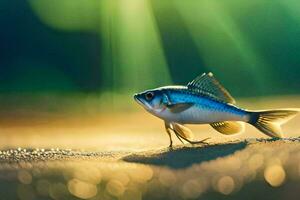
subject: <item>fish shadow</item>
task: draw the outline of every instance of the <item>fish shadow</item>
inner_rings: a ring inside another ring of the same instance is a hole
[[[249,144],[245,141],[234,143],[230,143],[218,144],[202,146],[196,146],[186,147],[188,146],[170,148],[164,149],[157,151],[152,151],[144,152],[123,157],[122,160],[129,162],[133,162],[138,163],[155,165],[162,166],[166,166],[175,169],[180,169],[188,167],[194,164],[199,164],[205,161],[208,161],[223,157],[228,156],[236,152],[245,148]]]

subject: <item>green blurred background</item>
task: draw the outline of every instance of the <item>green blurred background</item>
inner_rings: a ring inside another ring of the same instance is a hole
[[[61,109],[61,104],[75,108],[78,101],[88,103],[101,110],[101,102],[115,106],[132,104],[131,97],[132,93],[162,85],[175,84],[185,84],[199,74],[210,71],[228,88],[234,97],[244,97],[294,95],[300,94],[300,3],[296,0],[226,0],[222,1],[216,0],[104,0],[1,0],[0,5],[0,100],[2,111],[7,110],[42,107],[48,111]]]
[[[300,161],[299,139],[267,140],[248,139],[265,137],[253,127],[248,126],[244,134],[223,137],[208,126],[191,126],[196,136],[195,140],[210,138],[211,147],[192,147],[181,145],[179,140],[174,140],[175,149],[165,149],[170,142],[163,128],[163,122],[147,113],[131,98],[134,93],[164,85],[185,84],[204,72],[211,71],[238,100],[239,106],[251,109],[266,109],[288,107],[300,107],[300,0],[0,0],[0,199],[40,200],[53,199],[133,200],[162,199],[224,199],[299,199],[300,184]],[[284,127],[284,137],[299,137],[299,117]],[[235,144],[231,141],[243,141]]]

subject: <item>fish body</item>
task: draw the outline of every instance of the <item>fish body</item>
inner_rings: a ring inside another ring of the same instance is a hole
[[[225,121],[242,121],[247,122],[250,116],[247,111],[237,107],[235,105],[219,101],[200,94],[196,92],[190,90],[185,86],[179,86],[175,87],[165,87],[155,89],[160,90],[169,97],[170,101],[175,104],[186,103],[190,103],[193,105],[185,110],[179,113],[174,112],[170,109],[164,109],[163,111],[153,112],[154,115],[166,121],[176,122],[183,124],[208,124],[216,122]]]
[[[199,143],[203,143],[203,141],[192,141],[193,135],[188,128],[183,125],[187,124],[210,124],[214,129],[223,134],[228,135],[239,133],[244,130],[244,123],[248,123],[254,126],[266,135],[273,137],[283,137],[280,125],[286,122],[295,116],[299,111],[299,109],[293,108],[272,110],[252,111],[237,107],[234,99],[229,93],[214,77],[212,73],[205,73],[188,83],[186,86],[167,86],[145,91],[134,95],[135,100],[150,113],[165,121],[165,127],[170,139],[170,147],[172,143],[171,133],[174,132],[178,139],[182,141],[182,139],[192,144]]]

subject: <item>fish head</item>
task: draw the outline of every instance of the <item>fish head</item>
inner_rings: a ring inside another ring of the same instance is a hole
[[[164,110],[165,110],[166,106],[164,103],[164,94],[162,90],[158,89],[152,89],[154,90],[149,90],[139,93],[135,94],[134,97],[135,101],[139,104],[149,112],[155,115],[156,115]]]

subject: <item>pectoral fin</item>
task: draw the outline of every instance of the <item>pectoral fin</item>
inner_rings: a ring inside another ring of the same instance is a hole
[[[180,124],[174,123],[172,123],[172,124],[174,131],[175,131],[184,139],[192,140],[194,137],[194,136],[191,130],[188,128]]]
[[[172,123],[172,127],[174,132],[178,138],[182,141],[180,138],[181,138],[186,141],[190,143],[191,144],[208,144],[208,143],[204,142],[210,138],[206,138],[202,140],[198,141],[193,141],[194,136],[191,130],[184,126],[180,124],[174,123]]]
[[[175,113],[179,113],[184,111],[188,109],[194,105],[193,103],[178,103],[176,104],[171,104],[167,105],[168,109],[172,112]]]
[[[244,129],[244,123],[240,122],[229,121],[225,121],[223,122],[219,122],[210,124],[214,129],[223,134],[228,135],[236,134],[242,132]]]

